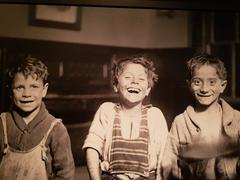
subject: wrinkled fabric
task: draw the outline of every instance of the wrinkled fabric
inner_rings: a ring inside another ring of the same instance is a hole
[[[39,144],[48,130],[51,124],[56,118],[49,113],[45,107],[44,103],[42,103],[39,113],[36,116],[29,124],[26,124],[18,112],[14,109],[6,113],[8,138],[9,146],[16,150],[23,151],[27,151],[33,148]],[[46,154],[47,158],[45,162],[48,178],[56,180],[62,179],[67,180],[74,180],[75,172],[75,167],[71,147],[70,137],[69,136],[66,128],[63,123],[57,123],[54,127],[46,141],[45,145],[47,148]],[[0,160],[3,156],[4,145],[3,138],[3,130],[2,123],[0,123]]]
[[[239,141],[240,125],[240,112],[234,109],[226,102],[222,99],[220,99],[219,104],[221,105],[222,113],[222,129],[220,139],[214,141],[210,136],[207,141],[212,143],[203,147],[197,142],[201,142],[202,131],[196,120],[191,112],[192,106],[188,106],[186,110],[181,114],[175,117],[169,135],[163,157],[164,157],[162,163],[163,172],[170,172],[170,177],[172,176],[178,179],[239,179],[239,172],[236,170],[240,155]],[[192,158],[184,156],[184,152],[188,152],[195,151],[200,156],[196,158]],[[209,156],[204,156],[204,154],[209,154]]]
[[[5,135],[4,142],[5,146],[4,155],[0,164],[0,175],[1,179],[16,180],[28,179],[35,180],[46,180],[48,179],[46,170],[45,166],[46,154],[46,149],[45,144],[49,134],[52,130],[54,126],[58,121],[52,122],[52,123],[48,131],[45,135],[44,137],[38,145],[32,149],[31,149],[27,151],[19,151],[14,149],[8,145],[6,122],[6,118],[3,116],[6,114],[1,114],[3,126],[4,128],[4,137]]]
[[[115,114],[115,109],[114,111],[115,103],[105,102],[100,106],[95,115],[88,133],[83,146],[83,151],[87,148],[92,148],[99,152],[101,161],[100,166],[102,171],[108,171],[110,159],[110,154],[113,125]],[[147,114],[149,133],[149,142],[148,146],[149,158],[149,171],[157,170],[157,179],[159,179],[160,171],[159,173],[160,167],[160,163],[162,159],[162,156],[165,144],[167,138],[168,132],[166,121],[162,113],[158,108],[154,107],[150,107]]]

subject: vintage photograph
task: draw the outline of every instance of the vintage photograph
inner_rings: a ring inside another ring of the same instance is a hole
[[[141,3],[137,1],[127,2],[117,2],[103,1],[98,3],[91,1],[87,2],[79,0],[79,2],[39,3],[0,3],[0,166],[0,179],[14,180],[31,179],[45,180],[49,179],[84,180],[151,180],[194,179],[205,180],[240,179],[240,26],[240,9],[233,3],[221,3],[217,6],[211,3],[188,3],[175,0],[170,2],[149,0]]]

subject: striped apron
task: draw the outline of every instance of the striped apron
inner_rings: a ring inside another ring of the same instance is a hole
[[[148,146],[149,136],[147,116],[147,112],[148,108],[144,108],[142,109],[140,126],[139,135],[136,139],[129,139],[123,138],[121,131],[120,109],[116,104],[115,108],[116,112],[114,121],[113,126],[112,141],[110,155],[110,173],[113,177],[119,174],[133,174],[138,175],[136,179],[144,179],[149,179],[149,172],[148,151]],[[129,179],[135,179],[130,177]],[[117,179],[119,178],[114,178]]]

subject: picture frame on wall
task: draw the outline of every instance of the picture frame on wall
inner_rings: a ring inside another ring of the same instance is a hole
[[[80,7],[76,6],[58,5],[30,5],[29,8],[29,25],[32,26],[37,26],[49,28],[66,29],[79,31],[80,29],[80,20],[81,12]]]

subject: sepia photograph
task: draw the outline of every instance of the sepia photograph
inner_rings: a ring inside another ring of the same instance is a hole
[[[145,180],[199,179],[203,180],[240,179],[240,9],[235,3],[225,2],[217,4],[203,1],[185,2],[178,0],[169,1],[161,0],[105,1],[97,2],[93,0],[63,1],[54,3],[50,1],[34,2],[17,0],[6,2],[0,1],[0,156],[0,179],[12,180],[33,179],[45,180],[49,179],[84,180]]]

